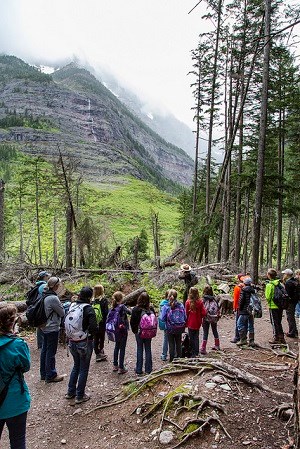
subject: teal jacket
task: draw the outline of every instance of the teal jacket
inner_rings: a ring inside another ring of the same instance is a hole
[[[162,309],[164,306],[169,304],[169,301],[166,299],[164,299],[160,302],[159,307],[159,316],[158,320],[159,324],[159,329],[165,331],[166,329],[166,322],[161,320],[161,317],[160,319]]]
[[[3,381],[6,383],[14,372],[15,373],[9,385],[8,392],[6,397],[3,403],[0,407],[0,419],[5,419],[20,415],[28,411],[30,407],[30,396],[28,388],[25,382],[23,373],[29,371],[30,367],[30,355],[28,346],[26,342],[20,338],[7,335],[0,335],[0,368]]]

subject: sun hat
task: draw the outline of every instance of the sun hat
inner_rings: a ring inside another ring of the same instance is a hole
[[[186,271],[191,271],[191,268],[188,264],[184,264],[180,266],[181,270]]]

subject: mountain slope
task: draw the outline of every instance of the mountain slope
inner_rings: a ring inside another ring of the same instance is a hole
[[[63,153],[68,154],[80,161],[81,169],[87,179],[98,181],[120,175],[132,175],[139,179],[147,180],[160,187],[169,190],[176,189],[176,183],[187,185],[191,183],[193,162],[184,151],[166,142],[131,113],[108,89],[86,70],[71,64],[61,69],[51,76],[42,74],[19,59],[11,56],[0,56],[0,97],[0,140],[17,144],[22,151],[52,159],[57,157],[59,145]]]

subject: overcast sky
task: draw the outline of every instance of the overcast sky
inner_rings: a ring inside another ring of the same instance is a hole
[[[146,100],[153,100],[154,104],[159,103],[168,109],[181,120],[193,128],[191,107],[193,103],[190,84],[194,79],[186,75],[191,69],[190,51],[197,46],[199,33],[203,30],[204,24],[200,17],[204,11],[204,2],[191,13],[187,14],[198,2],[198,0],[54,0],[0,0],[0,52],[15,55],[31,63],[55,64],[61,62],[76,55],[94,66],[101,65],[117,76],[119,80],[139,94],[143,95]]]

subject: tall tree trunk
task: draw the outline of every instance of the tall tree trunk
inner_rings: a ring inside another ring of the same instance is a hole
[[[269,219],[268,234],[268,238],[267,257],[267,264],[269,268],[273,267],[273,251],[274,235],[274,231],[275,229],[273,221],[273,211],[271,207],[269,207]]]
[[[254,211],[253,218],[253,231],[252,254],[252,265],[253,279],[256,284],[258,282],[259,260],[259,247],[261,223],[262,201],[264,181],[265,157],[266,134],[267,126],[268,89],[269,83],[270,46],[271,16],[271,0],[264,0],[265,6],[264,49],[263,74],[261,100],[260,127],[257,163],[256,190]]]
[[[36,217],[37,230],[38,250],[39,261],[40,267],[42,264],[42,260],[41,239],[40,219],[39,212],[39,193],[38,172],[38,161],[37,159],[35,166],[35,197]]]
[[[5,187],[5,183],[1,178],[0,180],[0,265],[4,260],[4,239],[5,235],[4,226],[4,201]]]
[[[70,206],[69,204],[66,210],[66,267],[67,269],[72,267],[73,265],[73,218],[72,211]]]
[[[200,90],[201,84],[201,58],[198,54],[198,81],[197,96],[196,119],[196,132],[195,151],[194,174],[193,198],[193,209],[192,207],[193,215],[195,216],[197,205],[198,183],[198,173],[199,151],[200,129],[200,122],[201,100],[201,88]]]
[[[53,221],[53,262],[54,268],[57,268],[58,263],[58,259],[57,236],[57,218],[55,214]]]
[[[159,227],[158,214],[154,213],[152,215],[152,232],[153,236],[154,252],[155,263],[157,270],[161,268],[160,258],[161,260],[160,253],[160,246],[159,231]]]
[[[211,159],[213,139],[213,132],[215,113],[215,106],[217,83],[218,66],[219,52],[219,46],[221,27],[222,10],[223,0],[218,0],[217,12],[218,16],[217,21],[216,35],[216,39],[214,53],[214,59],[212,75],[212,88],[211,92],[210,113],[209,123],[208,138],[208,143],[206,163],[206,205],[205,210],[206,214],[207,226],[209,226],[210,197],[211,195]],[[209,236],[206,241],[205,250],[205,260],[208,264],[209,252]]]
[[[248,270],[248,242],[249,226],[249,222],[250,202],[250,188],[248,191],[246,203],[245,214],[245,230],[243,251],[243,270],[245,274]]]
[[[231,200],[230,195],[230,182],[231,174],[230,172],[231,164],[229,164],[226,178],[224,196],[225,201],[224,202],[224,223],[223,227],[222,250],[222,254],[221,259],[223,262],[227,262],[229,258],[229,254],[230,232],[230,209],[231,211],[230,204]]]

